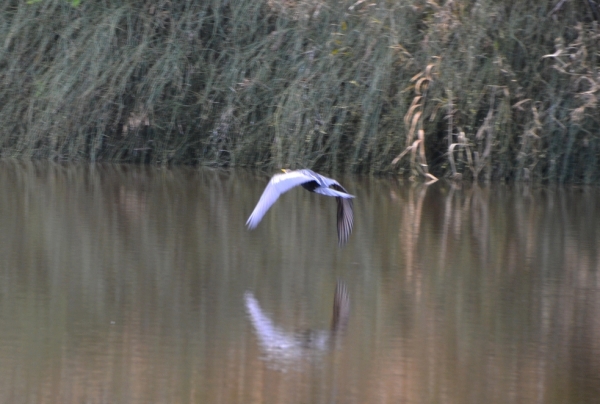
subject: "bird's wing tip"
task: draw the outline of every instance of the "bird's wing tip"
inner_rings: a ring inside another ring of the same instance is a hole
[[[245,224],[249,230],[252,230],[257,227],[258,223],[258,222],[253,215],[251,215],[246,222],[246,224]]]

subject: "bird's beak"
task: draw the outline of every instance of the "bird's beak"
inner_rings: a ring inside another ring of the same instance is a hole
[[[286,173],[289,171],[286,169],[281,169],[282,172]]]

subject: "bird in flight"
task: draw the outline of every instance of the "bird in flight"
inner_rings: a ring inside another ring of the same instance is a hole
[[[352,231],[353,223],[353,204],[352,199],[355,196],[349,194],[336,180],[323,176],[308,169],[302,169],[300,170],[281,170],[285,173],[274,175],[269,182],[266,187],[254,210],[247,221],[246,224],[250,230],[254,229],[259,223],[270,207],[276,202],[280,195],[297,186],[300,185],[309,191],[336,198],[337,204],[337,228],[339,245],[342,246],[347,242]]]

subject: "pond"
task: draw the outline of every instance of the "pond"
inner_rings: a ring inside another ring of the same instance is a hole
[[[272,173],[183,168],[157,168],[121,165],[70,165],[6,161],[0,167],[0,402],[39,403],[437,403],[600,403],[600,194],[597,188],[435,183],[429,186],[391,178],[336,176],[354,199],[354,229],[346,247],[337,244],[335,200],[297,188],[283,195],[252,232],[244,226]]]

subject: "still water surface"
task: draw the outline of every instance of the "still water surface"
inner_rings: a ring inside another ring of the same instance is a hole
[[[355,229],[346,248],[337,248],[335,201],[297,188],[284,195],[252,233],[243,227],[269,178],[261,173],[103,165],[63,165],[3,162],[0,169],[0,403],[600,403],[600,193],[595,188],[529,188],[524,186],[456,187],[439,182],[428,187],[386,179],[343,177],[337,179],[355,196]],[[350,311],[332,333],[332,306],[337,282],[347,287]]]

